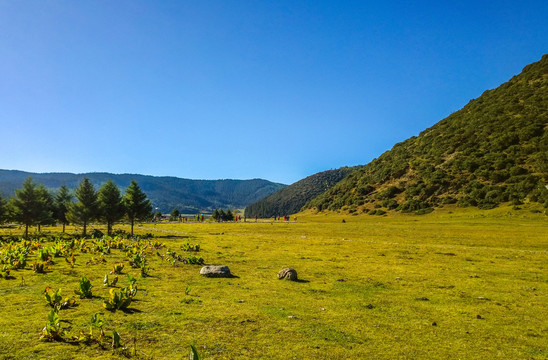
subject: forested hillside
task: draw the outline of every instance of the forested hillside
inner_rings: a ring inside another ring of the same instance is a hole
[[[358,168],[356,167],[344,167],[336,170],[328,170],[307,177],[272,194],[265,198],[246,207],[245,214],[248,218],[256,216],[262,218],[278,216],[283,216],[299,212],[306,202],[332,187],[350,173]]]
[[[434,207],[454,202],[461,206],[476,206],[483,209],[492,208],[503,202],[513,202],[516,206],[524,202],[538,202],[548,208],[548,55],[544,55],[540,61],[526,66],[520,74],[493,90],[486,91],[478,98],[469,102],[465,107],[414,137],[398,144],[364,167],[353,173],[326,192],[309,202],[306,207],[321,210],[346,210],[353,212],[383,213],[389,210],[428,212]]]
[[[51,191],[55,191],[63,184],[71,189],[75,189],[85,176],[89,179],[96,189],[111,178],[116,185],[123,190],[130,184],[131,180],[136,180],[141,188],[145,192],[155,208],[162,212],[167,213],[176,208],[183,213],[194,213],[206,211],[212,211],[216,208],[242,208],[286,186],[261,179],[243,180],[193,180],[174,177],[160,177],[130,174],[90,173],[82,174],[60,173],[33,173],[11,170],[0,170],[0,193],[5,197],[12,196],[15,189],[20,188],[25,179],[30,176],[38,183],[43,185]]]

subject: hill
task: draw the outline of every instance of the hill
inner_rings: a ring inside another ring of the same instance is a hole
[[[155,208],[162,212],[167,213],[176,207],[183,213],[190,213],[207,212],[217,208],[225,208],[237,209],[242,208],[281,189],[284,185],[260,179],[244,180],[193,180],[174,177],[161,177],[131,174],[91,173],[80,174],[64,173],[34,173],[12,170],[0,170],[0,191],[5,197],[13,195],[15,189],[20,188],[24,180],[30,176],[38,183],[44,184],[50,191],[55,191],[63,184],[72,189],[76,188],[84,177],[89,178],[97,190],[107,179],[112,179],[122,191],[130,184],[131,180],[136,180],[141,188],[145,192]]]
[[[283,216],[299,212],[304,205],[310,200],[332,187],[350,173],[358,168],[355,167],[344,167],[339,169],[323,171],[307,177],[272,194],[265,198],[246,207],[245,212],[245,217],[252,217],[256,216],[263,218],[278,216]]]
[[[544,55],[541,60],[525,67],[521,73],[495,89],[486,91],[478,98],[471,101],[463,108],[422,132],[417,136],[397,144],[390,150],[344,179],[329,190],[309,202],[305,207],[320,210],[346,210],[353,212],[383,213],[389,210],[413,211],[423,213],[447,203],[456,203],[460,206],[476,206],[483,209],[492,208],[503,202],[512,201],[516,206],[524,202],[538,202],[548,208],[548,55]]]

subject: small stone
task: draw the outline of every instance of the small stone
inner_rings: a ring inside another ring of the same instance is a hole
[[[200,273],[202,275],[213,278],[228,278],[232,277],[232,276],[228,267],[229,266],[227,266],[208,265],[201,268]]]
[[[396,277],[395,280],[402,280],[402,278],[400,277]]]
[[[245,301],[243,299],[239,299],[238,302],[238,303],[242,303]]]
[[[321,311],[325,311],[327,309],[323,308],[320,308]]]
[[[295,270],[291,268],[285,268],[281,270],[277,273],[278,279],[285,279],[293,281],[297,281],[298,279],[296,270]]]
[[[287,319],[297,319],[297,316],[293,315],[291,315],[287,317],[289,318]]]

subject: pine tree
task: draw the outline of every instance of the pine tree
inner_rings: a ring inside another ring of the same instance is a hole
[[[92,183],[90,182],[88,178],[84,178],[77,189],[75,191],[75,195],[78,201],[79,202],[73,203],[69,206],[68,217],[70,221],[84,225],[83,226],[83,236],[86,236],[87,224],[91,221],[97,218],[98,213],[97,194]]]
[[[135,180],[132,180],[130,186],[126,189],[125,194],[123,198],[123,202],[125,207],[126,215],[131,225],[131,234],[133,237],[133,230],[135,221],[143,221],[152,216],[152,206],[146,195],[140,188]]]
[[[62,185],[59,189],[54,199],[54,218],[58,221],[62,223],[63,227],[63,234],[65,231],[65,227],[69,222],[67,218],[67,215],[70,205],[72,202],[73,197],[69,189],[66,185]]]
[[[51,225],[55,223],[55,220],[53,216],[54,210],[54,201],[52,196],[43,184],[39,184],[36,189],[38,198],[39,209],[38,210],[38,220],[37,218],[38,231],[40,232],[41,225]]]
[[[178,221],[180,216],[181,215],[179,210],[176,208],[175,208],[171,211],[170,216],[170,220],[173,221]]]
[[[98,191],[98,196],[99,210],[101,219],[107,223],[107,231],[108,235],[111,235],[113,224],[124,216],[125,210],[122,201],[120,190],[112,180],[105,182]]]
[[[28,232],[29,226],[35,225],[40,218],[41,209],[40,202],[40,198],[37,186],[34,182],[31,177],[28,177],[23,184],[22,189],[15,189],[15,196],[10,199],[9,205],[11,213],[11,217],[16,221],[26,226],[25,229],[24,237],[28,239]]]
[[[217,209],[215,209],[211,217],[216,221],[218,221],[220,216],[219,210]]]
[[[229,209],[227,209],[227,211],[225,215],[226,217],[226,221],[232,221],[234,220],[234,216],[231,210]]]

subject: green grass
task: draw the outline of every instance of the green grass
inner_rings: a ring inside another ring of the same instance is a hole
[[[139,232],[156,234],[160,242],[176,253],[186,255],[180,246],[189,242],[200,245],[200,254],[208,264],[228,265],[236,277],[228,279],[203,278],[199,274],[200,266],[180,264],[174,266],[154,255],[148,255],[151,277],[141,278],[138,269],[132,269],[122,251],[112,249],[106,264],[86,265],[86,261],[99,255],[76,252],[76,264],[73,269],[60,257],[47,274],[34,274],[28,264],[26,270],[11,271],[12,280],[0,279],[0,357],[18,359],[124,358],[123,354],[104,346],[38,341],[50,310],[42,296],[46,286],[61,290],[62,297],[73,296],[82,274],[92,281],[94,298],[77,300],[78,306],[60,311],[61,323],[70,336],[89,331],[89,320],[94,313],[100,312],[106,336],[115,330],[120,334],[128,356],[138,359],[186,358],[193,342],[204,359],[312,359],[449,359],[546,359],[548,355],[548,219],[545,215],[502,207],[485,212],[446,208],[428,215],[364,216],[298,214],[298,223],[146,224],[136,228]],[[118,261],[126,264],[116,287],[127,286],[127,271],[137,278],[138,293],[128,312],[109,312],[102,307],[103,298],[108,298],[109,288],[103,287],[103,277]],[[284,267],[294,267],[303,282],[277,281],[276,273]],[[29,265],[36,259],[31,255]]]

